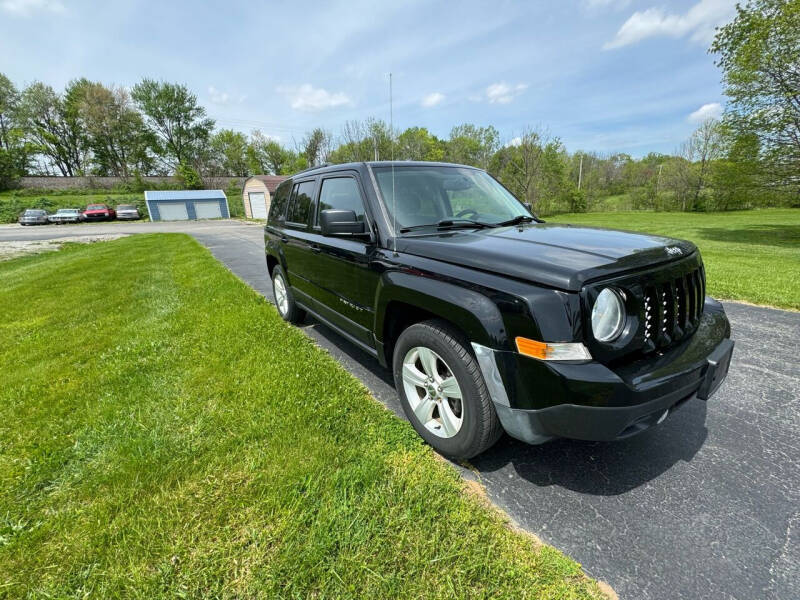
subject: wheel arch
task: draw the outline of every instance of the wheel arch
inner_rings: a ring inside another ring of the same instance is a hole
[[[267,265],[268,273],[271,279],[273,272],[274,268],[279,264],[279,260],[272,254],[266,254],[266,261]]]
[[[491,347],[502,347],[506,342],[505,325],[498,307],[488,296],[462,286],[409,273],[393,272],[384,275],[379,285],[375,315],[375,331],[379,360],[386,365],[391,365],[394,346],[400,334],[410,325],[432,319],[445,321],[463,333],[468,342],[474,342]]]

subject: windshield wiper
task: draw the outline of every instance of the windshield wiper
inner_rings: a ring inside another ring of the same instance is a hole
[[[439,229],[470,228],[492,228],[497,226],[495,224],[482,222],[469,219],[462,219],[444,219],[434,223],[415,225],[401,228],[399,233],[404,233],[421,229],[435,227]]]
[[[519,215],[511,219],[497,223],[496,226],[500,227],[505,226],[511,226],[529,222],[544,222],[539,219],[535,217],[526,215]]]

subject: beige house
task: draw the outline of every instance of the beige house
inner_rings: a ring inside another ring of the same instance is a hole
[[[289,178],[284,176],[258,175],[248,178],[245,182],[243,188],[243,202],[245,215],[247,218],[266,219],[269,209],[272,195],[280,184],[280,183]]]

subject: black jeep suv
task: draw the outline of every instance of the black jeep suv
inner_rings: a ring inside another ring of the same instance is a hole
[[[265,229],[266,258],[278,310],[285,320],[297,322],[308,312],[393,370],[397,390],[409,420],[425,440],[448,457],[469,458],[489,448],[503,432],[532,444],[559,437],[587,440],[614,440],[628,437],[662,422],[675,408],[695,397],[706,400],[725,378],[733,348],[729,323],[721,304],[705,295],[705,272],[699,251],[689,242],[641,234],[543,223],[488,173],[471,167],[438,163],[376,162],[329,166],[303,171],[281,184],[274,195]]]

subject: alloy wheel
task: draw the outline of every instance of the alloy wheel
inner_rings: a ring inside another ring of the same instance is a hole
[[[283,278],[280,274],[277,274],[273,281],[274,293],[276,301],[276,304],[282,316],[286,315],[289,309],[289,303],[287,290]]]
[[[439,355],[429,348],[422,346],[410,348],[404,357],[402,371],[402,377],[405,394],[412,410],[422,425],[438,437],[451,438],[459,432],[463,423],[463,406],[461,389],[451,369]]]

